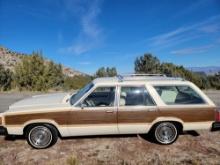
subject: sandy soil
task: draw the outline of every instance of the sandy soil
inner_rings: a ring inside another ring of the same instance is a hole
[[[153,143],[149,137],[145,135],[135,136],[137,135],[109,136],[105,136],[69,138],[59,140],[53,147],[43,150],[36,150],[31,148],[22,137],[17,137],[16,140],[10,137],[8,138],[0,137],[0,164],[7,164],[11,165],[18,164],[49,164],[47,165],[53,164],[57,165],[64,164],[70,165],[79,164],[85,165],[102,164],[110,165],[112,164],[127,165],[140,164],[138,165],[153,164],[220,164],[220,131],[216,132],[202,131],[195,132],[191,131],[179,136],[179,139],[174,144],[167,146],[160,145]],[[220,106],[220,92],[212,91],[206,91],[210,98]],[[0,94],[0,106],[2,102],[2,97],[6,100],[11,99],[9,102],[13,102],[11,98],[18,99],[16,95],[6,96],[4,97],[4,94]],[[21,94],[17,95],[22,98]],[[23,97],[29,96],[27,94]]]

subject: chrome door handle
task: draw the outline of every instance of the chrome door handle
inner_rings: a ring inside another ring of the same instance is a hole
[[[149,108],[148,111],[155,111],[157,110],[153,108]]]
[[[115,111],[111,110],[107,110],[106,113],[113,113]]]

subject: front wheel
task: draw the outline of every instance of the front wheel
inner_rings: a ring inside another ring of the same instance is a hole
[[[178,130],[175,124],[174,124],[170,122],[162,122],[158,124],[154,127],[154,138],[158,143],[163,144],[171,144],[176,141],[176,140],[178,137]]]
[[[58,138],[57,130],[52,126],[47,124],[42,124],[44,125],[39,125],[31,126],[27,129],[26,136],[27,141],[29,145],[36,149],[44,149],[56,143],[56,142]]]

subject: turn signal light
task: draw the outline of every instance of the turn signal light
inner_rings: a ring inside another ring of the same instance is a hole
[[[219,122],[220,122],[220,108],[217,108],[216,111],[215,120]]]

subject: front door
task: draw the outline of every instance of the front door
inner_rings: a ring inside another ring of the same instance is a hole
[[[149,129],[151,123],[157,116],[157,107],[147,90],[144,84],[139,86],[121,86],[119,93],[120,93],[120,97],[118,105],[118,128],[120,133],[122,134],[147,133]]]
[[[112,134],[116,134],[118,133],[117,124],[117,109],[115,101],[116,93],[115,95],[116,87],[114,86],[99,86],[92,91],[77,107],[74,107],[70,114],[68,122],[69,127],[68,128],[69,132],[71,136],[88,135],[93,135]]]

